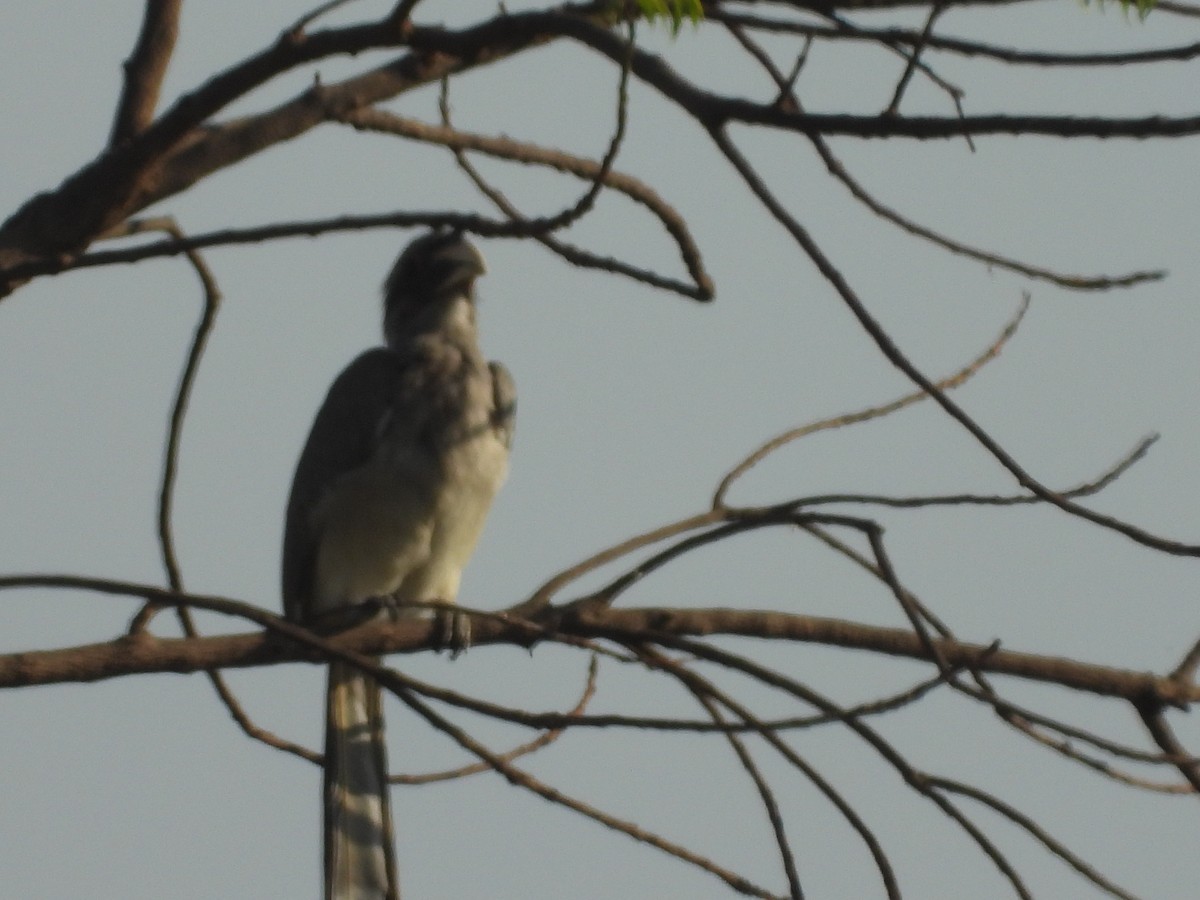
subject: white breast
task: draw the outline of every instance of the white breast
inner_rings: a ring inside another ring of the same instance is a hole
[[[443,445],[436,460],[428,447],[410,438],[386,442],[387,452],[378,453],[367,465],[341,477],[314,511],[313,526],[321,535],[317,561],[316,610],[358,603],[374,597],[393,597],[397,602],[455,601],[463,570],[477,543],[493,499],[506,476],[508,451],[490,424],[490,384],[485,377],[470,387],[474,397],[464,418],[453,424],[456,439]],[[486,387],[487,406],[481,400]]]

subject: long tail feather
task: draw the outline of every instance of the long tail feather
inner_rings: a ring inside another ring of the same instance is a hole
[[[400,900],[394,848],[380,690],[378,684],[347,664],[335,662],[329,668],[327,695],[326,759],[324,786],[325,806],[324,828],[326,900]]]

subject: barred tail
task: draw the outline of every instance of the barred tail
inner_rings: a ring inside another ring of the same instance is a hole
[[[329,668],[327,695],[326,760],[324,783],[325,900],[400,900],[395,858],[380,691],[378,684],[347,664],[334,661]]]

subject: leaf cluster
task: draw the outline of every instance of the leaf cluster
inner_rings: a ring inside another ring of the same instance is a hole
[[[705,18],[702,0],[635,0],[643,18],[652,23],[664,19],[670,21],[673,35],[677,35],[685,19],[689,20],[695,26]],[[1138,0],[1138,2],[1150,2],[1150,0]]]

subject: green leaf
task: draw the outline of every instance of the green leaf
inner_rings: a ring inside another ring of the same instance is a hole
[[[644,18],[651,23],[665,19],[670,21],[673,36],[677,35],[685,19],[690,20],[694,26],[704,19],[703,0],[635,0]],[[1153,0],[1137,0],[1137,2],[1153,2]]]
[[[1125,14],[1128,14],[1131,9],[1135,9],[1140,20],[1145,20],[1156,4],[1158,0],[1118,0],[1120,7]],[[1097,8],[1103,11],[1106,0],[1096,0],[1096,4]],[[1083,6],[1087,7],[1091,5],[1091,0],[1081,0]]]

